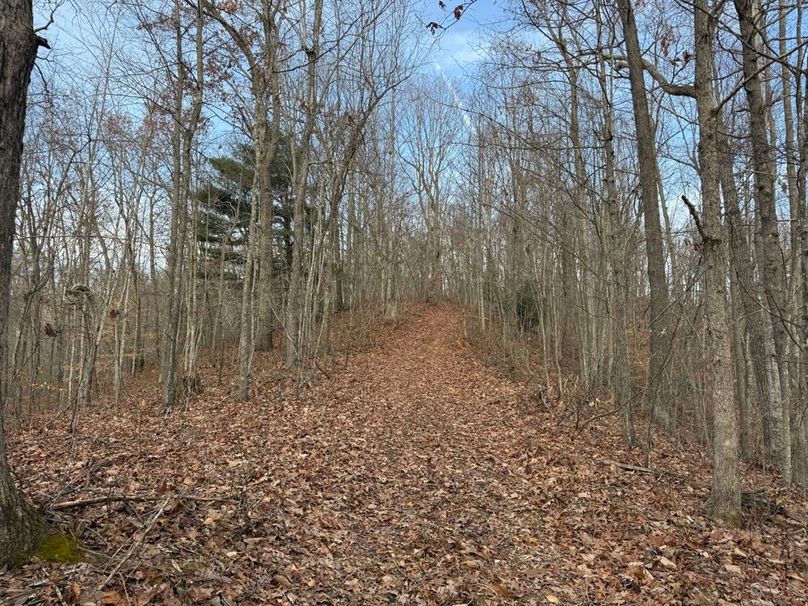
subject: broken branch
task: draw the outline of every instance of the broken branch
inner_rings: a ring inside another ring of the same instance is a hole
[[[659,472],[650,468],[632,465],[609,459],[604,459],[599,461],[602,464],[607,465],[614,466],[627,471],[632,471],[640,473],[645,473],[655,475]]]

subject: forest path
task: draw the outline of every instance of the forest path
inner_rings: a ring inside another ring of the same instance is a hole
[[[248,404],[236,401],[236,378],[217,386],[214,368],[203,368],[206,391],[183,408],[162,415],[156,390],[139,392],[135,401],[120,408],[96,407],[83,415],[77,453],[71,454],[68,421],[14,435],[11,458],[28,494],[38,504],[123,495],[143,496],[139,501],[91,504],[59,511],[63,526],[82,529],[80,539],[93,551],[110,557],[57,569],[36,562],[15,573],[0,574],[0,604],[67,603],[104,605],[405,604],[419,605],[558,604],[795,604],[807,602],[808,538],[803,531],[768,518],[751,518],[751,530],[731,533],[715,528],[703,513],[709,486],[709,464],[703,452],[658,438],[653,463],[664,471],[664,479],[603,464],[604,458],[642,465],[641,453],[623,450],[617,420],[604,416],[578,432],[558,420],[571,404],[557,403],[550,412],[528,401],[525,387],[496,373],[463,345],[461,309],[446,305],[414,308],[397,328],[381,330],[372,349],[353,354],[297,400],[279,391],[280,351],[256,359],[255,396]],[[94,590],[117,567],[104,590]]]
[[[418,312],[382,346],[353,358],[350,368],[311,396],[318,404],[307,407],[300,424],[302,452],[297,455],[304,462],[299,469],[312,489],[300,499],[314,505],[313,520],[327,520],[345,535],[328,548],[335,567],[324,573],[338,584],[323,594],[334,597],[334,590],[355,590],[354,595],[374,595],[369,601],[428,599],[449,603],[467,603],[481,596],[509,601],[533,585],[524,574],[540,565],[542,557],[535,549],[544,500],[524,469],[531,437],[538,430],[518,411],[522,387],[498,376],[462,348],[461,316],[455,307],[441,306]]]

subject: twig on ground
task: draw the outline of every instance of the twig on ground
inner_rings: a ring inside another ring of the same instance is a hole
[[[315,363],[316,367],[326,378],[326,379],[330,380],[331,378],[330,374],[324,370],[316,359],[315,358]]]
[[[659,474],[660,472],[656,470],[650,468],[632,465],[609,459],[598,460],[600,463],[606,465],[612,465],[624,470],[655,475]]]
[[[94,461],[92,461],[86,465],[71,479],[60,487],[56,493],[49,499],[47,509],[58,499],[64,494],[68,492],[73,485],[86,476],[95,472],[118,455],[116,454],[111,457]]]
[[[581,434],[588,425],[597,420],[602,418],[615,415],[620,412],[620,408],[615,408],[602,413],[596,414],[584,420],[580,425],[575,434],[577,437]]]
[[[130,548],[123,557],[119,561],[102,583],[97,587],[100,592],[119,571],[123,565],[133,554],[138,547],[144,543],[146,537],[166,509],[171,497],[165,499],[160,507],[152,517],[148,524],[143,530],[136,533],[137,538],[134,539]]]
[[[109,495],[63,502],[54,504],[47,509],[54,511],[90,506],[100,504],[109,504],[119,502],[156,502],[161,501],[163,497],[143,495]],[[235,500],[231,498],[205,497],[186,494],[171,495],[178,500],[189,500],[203,502],[230,502]]]

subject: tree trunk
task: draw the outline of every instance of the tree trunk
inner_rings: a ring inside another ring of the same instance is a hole
[[[600,85],[603,96],[604,146],[604,179],[607,211],[608,241],[613,282],[609,290],[610,295],[609,300],[612,338],[614,343],[614,349],[610,374],[610,385],[621,414],[624,443],[632,445],[636,442],[631,392],[631,373],[628,352],[626,309],[628,304],[625,265],[625,238],[616,185],[615,166],[615,156],[613,140],[613,111],[606,81],[605,62],[601,57],[599,64],[599,73]]]
[[[188,78],[188,69],[184,61],[182,13],[179,0],[175,0],[173,17],[175,32],[175,56],[177,60],[177,76],[172,137],[173,165],[171,228],[167,259],[170,299],[168,324],[164,337],[162,376],[163,385],[162,402],[164,410],[170,408],[176,403],[178,391],[178,380],[177,373],[179,354],[183,349],[181,328],[183,319],[185,250],[187,246],[188,204],[191,182],[192,147],[201,112],[203,98],[202,31],[203,24],[202,9],[198,7],[196,18],[195,51],[196,83],[190,112],[185,111],[184,103]],[[195,374],[195,369],[190,369],[191,374]]]
[[[738,404],[739,416],[739,440],[741,457],[747,460],[753,459],[754,453],[754,444],[751,423],[752,416],[750,408],[747,386],[746,324],[744,320],[741,289],[738,283],[737,273],[730,271],[731,313],[730,320],[731,334],[731,351],[735,372],[735,397]]]
[[[273,347],[273,330],[274,326],[272,304],[272,268],[273,264],[272,251],[274,209],[269,175],[274,149],[267,150],[266,133],[267,129],[265,117],[260,128],[256,124],[256,131],[264,133],[254,141],[255,147],[256,170],[260,201],[259,206],[258,281],[258,316],[255,345],[256,351],[270,351]],[[272,148],[274,144],[270,143],[268,147]],[[273,132],[273,139],[278,141]],[[275,114],[279,111],[276,107]]]
[[[734,0],[738,17],[742,44],[743,68],[748,109],[757,212],[760,219],[760,241],[763,248],[763,263],[761,273],[767,301],[770,308],[775,351],[778,363],[783,424],[780,467],[783,482],[788,485],[791,481],[791,455],[789,414],[790,404],[790,384],[788,362],[789,321],[784,299],[785,281],[780,247],[775,195],[776,161],[769,139],[766,123],[766,108],[762,90],[761,71],[759,67],[758,35],[762,30],[762,12],[754,0]]]
[[[250,231],[251,237],[248,238],[241,300],[239,334],[239,401],[249,401],[251,382],[251,366],[254,346],[253,315],[253,287],[255,275],[255,251],[257,244],[252,234],[257,233],[258,227],[259,190],[257,182],[257,169],[254,174],[251,202],[250,225]]]
[[[255,74],[254,94],[256,105],[255,168],[258,174],[258,183],[260,195],[260,241],[258,245],[259,266],[258,281],[258,318],[255,347],[257,351],[267,351],[273,348],[274,313],[272,305],[273,257],[273,232],[274,214],[271,178],[271,169],[280,140],[281,116],[281,94],[279,78],[276,68],[276,50],[275,35],[271,28],[271,18],[269,8],[266,4],[263,17],[267,57],[265,61],[265,75]],[[267,124],[267,107],[264,98],[267,86],[267,79],[273,102],[271,123]]]
[[[19,193],[20,168],[27,101],[27,91],[37,51],[38,39],[33,32],[32,0],[0,0],[0,93],[0,566],[18,563],[33,549],[43,524],[15,485],[7,462],[3,419],[7,390],[7,332],[16,207]]]
[[[808,223],[808,184],[805,179],[808,174],[808,79],[805,80],[805,89],[801,90],[799,82],[795,88],[800,98],[796,104],[801,108],[799,154],[799,164],[797,172],[797,181],[799,205],[799,224],[800,268],[802,287],[802,296],[800,302],[800,317],[802,326],[800,333],[803,354],[800,375],[800,383],[802,391],[800,400],[795,407],[792,428],[793,435],[792,452],[792,475],[794,483],[803,487],[808,486],[808,407],[804,395],[808,385],[808,287]],[[802,17],[802,4],[798,4],[797,11],[798,18]],[[802,45],[803,39],[799,34],[797,41],[798,45]],[[802,51],[800,51],[798,64],[802,65]]]
[[[644,81],[644,69],[634,13],[630,0],[618,0],[618,7],[623,28],[633,105],[639,164],[639,176],[647,258],[647,268],[650,290],[650,344],[651,354],[647,390],[648,402],[654,419],[664,427],[670,429],[671,415],[663,385],[665,360],[670,337],[666,332],[667,321],[666,312],[669,306],[669,293],[665,270],[665,265],[659,209],[654,131],[650,117]]]
[[[175,54],[178,69],[173,114],[172,149],[172,178],[170,234],[167,255],[167,269],[169,300],[168,324],[163,339],[161,372],[162,390],[162,407],[169,410],[175,403],[177,394],[177,362],[180,349],[180,326],[182,303],[182,265],[185,247],[184,232],[186,223],[187,201],[183,189],[182,143],[183,113],[186,74],[183,59],[182,30],[179,1],[175,0],[173,17],[175,32]]]
[[[319,55],[319,40],[323,9],[323,0],[316,0],[314,7],[314,14],[311,46],[306,49],[308,63],[307,72],[306,119],[301,139],[300,157],[296,176],[293,214],[294,236],[292,255],[292,263],[286,313],[286,329],[287,348],[286,363],[289,368],[297,367],[303,358],[303,345],[300,332],[300,319],[302,300],[302,289],[303,271],[305,207],[312,135],[314,131],[318,109],[316,95],[316,68]]]
[[[738,283],[749,339],[749,349],[755,382],[755,397],[762,416],[764,446],[766,459],[772,461],[781,471],[785,465],[783,433],[783,410],[779,391],[776,387],[779,381],[772,363],[773,355],[772,339],[763,304],[759,296],[752,259],[752,254],[743,230],[738,194],[732,173],[732,159],[723,122],[718,114],[718,141],[720,156],[720,178],[729,230],[731,262]]]
[[[695,88],[700,140],[699,147],[703,223],[702,236],[705,290],[704,295],[705,317],[708,343],[705,355],[705,404],[712,407],[713,429],[713,477],[710,501],[711,513],[717,521],[733,528],[742,524],[740,485],[738,432],[732,375],[732,366],[727,314],[725,246],[722,236],[720,195],[717,109],[714,102],[713,59],[714,17],[709,11],[707,0],[696,0],[694,10],[695,55]]]

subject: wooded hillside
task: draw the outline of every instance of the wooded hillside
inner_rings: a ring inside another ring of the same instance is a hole
[[[0,0],[0,567],[0,600],[15,604],[376,604],[707,603],[805,604],[808,449],[808,63],[802,2],[751,0],[636,1],[374,2],[323,0]]]

